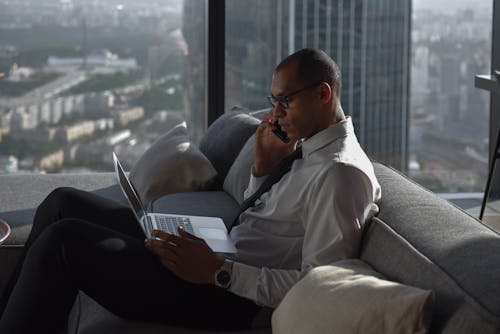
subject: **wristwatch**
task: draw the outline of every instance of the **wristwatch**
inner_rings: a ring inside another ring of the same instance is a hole
[[[226,259],[225,258],[223,265],[215,272],[214,277],[215,285],[221,288],[227,289],[230,287],[231,283],[231,277],[232,273],[233,261]]]

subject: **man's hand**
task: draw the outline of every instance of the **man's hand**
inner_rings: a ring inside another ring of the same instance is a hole
[[[256,131],[255,154],[255,160],[253,172],[253,175],[257,177],[264,176],[270,174],[280,161],[294,151],[297,141],[292,139],[290,143],[286,144],[277,137],[272,131],[275,127],[276,119],[271,115],[266,115]]]
[[[177,276],[186,281],[197,284],[214,284],[214,275],[217,269],[221,267],[224,261],[217,258],[215,254],[209,247],[204,240],[186,232],[181,228],[178,229],[180,236],[157,230],[153,230],[152,236],[163,240],[151,239],[146,239],[145,246],[153,253],[157,255],[162,265],[168,269]]]

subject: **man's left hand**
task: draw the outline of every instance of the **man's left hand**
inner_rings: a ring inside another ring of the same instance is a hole
[[[163,266],[180,278],[186,281],[197,284],[213,284],[215,271],[222,266],[223,260],[218,259],[214,252],[210,248],[205,241],[179,228],[179,236],[158,230],[153,230],[152,237],[156,237],[160,239],[146,239],[145,244],[146,248],[157,255]]]

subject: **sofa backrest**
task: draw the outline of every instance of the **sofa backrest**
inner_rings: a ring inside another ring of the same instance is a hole
[[[450,203],[418,185],[396,171],[379,163],[374,163],[375,172],[382,189],[382,199],[379,204],[381,213],[366,226],[360,257],[390,279],[410,285],[433,290],[436,298],[431,331],[443,333],[497,333],[500,329],[500,236],[476,219]],[[200,149],[209,159],[219,173],[217,183],[221,187],[233,163],[247,140],[255,131],[260,121],[242,109],[225,113],[210,126],[200,144]],[[226,180],[225,188],[234,188],[234,192],[240,192],[245,180],[228,185]],[[239,169],[246,168],[249,163],[245,161],[239,164]],[[248,179],[247,173],[243,173],[245,179]],[[237,200],[237,196],[228,191]]]
[[[467,213],[403,176],[396,171],[381,164],[374,163],[375,172],[382,189],[382,199],[379,204],[381,213],[367,225],[361,251],[361,258],[390,279],[411,285],[432,290],[436,293],[431,331],[446,333],[497,333],[500,328],[500,236]]]
[[[231,166],[249,137],[255,132],[260,121],[256,118],[248,114],[248,110],[237,108],[225,113],[210,125],[205,134],[201,139],[199,147],[201,151],[210,161],[218,173],[215,182],[215,189],[221,189],[225,178]]]

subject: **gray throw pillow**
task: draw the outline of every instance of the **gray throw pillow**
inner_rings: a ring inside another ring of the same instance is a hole
[[[262,120],[267,114],[271,113],[272,109],[273,108],[266,108],[258,110],[250,112],[249,111],[249,115],[250,115],[260,120]]]
[[[187,123],[183,122],[172,129],[155,141],[152,145],[141,157],[132,169],[130,173],[130,179],[142,200],[146,206],[154,200],[162,196],[173,193],[202,190],[207,189],[218,174],[208,159],[200,152],[198,148],[189,142],[186,124]]]
[[[252,167],[254,163],[254,155],[255,135],[252,135],[247,141],[229,170],[223,184],[223,189],[228,193],[240,204],[244,201],[244,192],[248,185]]]
[[[215,188],[221,189],[225,178],[232,164],[249,137],[255,132],[260,121],[256,118],[249,115],[242,109],[237,109],[226,112],[222,115],[214,122],[210,125],[200,143],[200,150],[210,161],[215,168],[218,174],[215,183]]]

